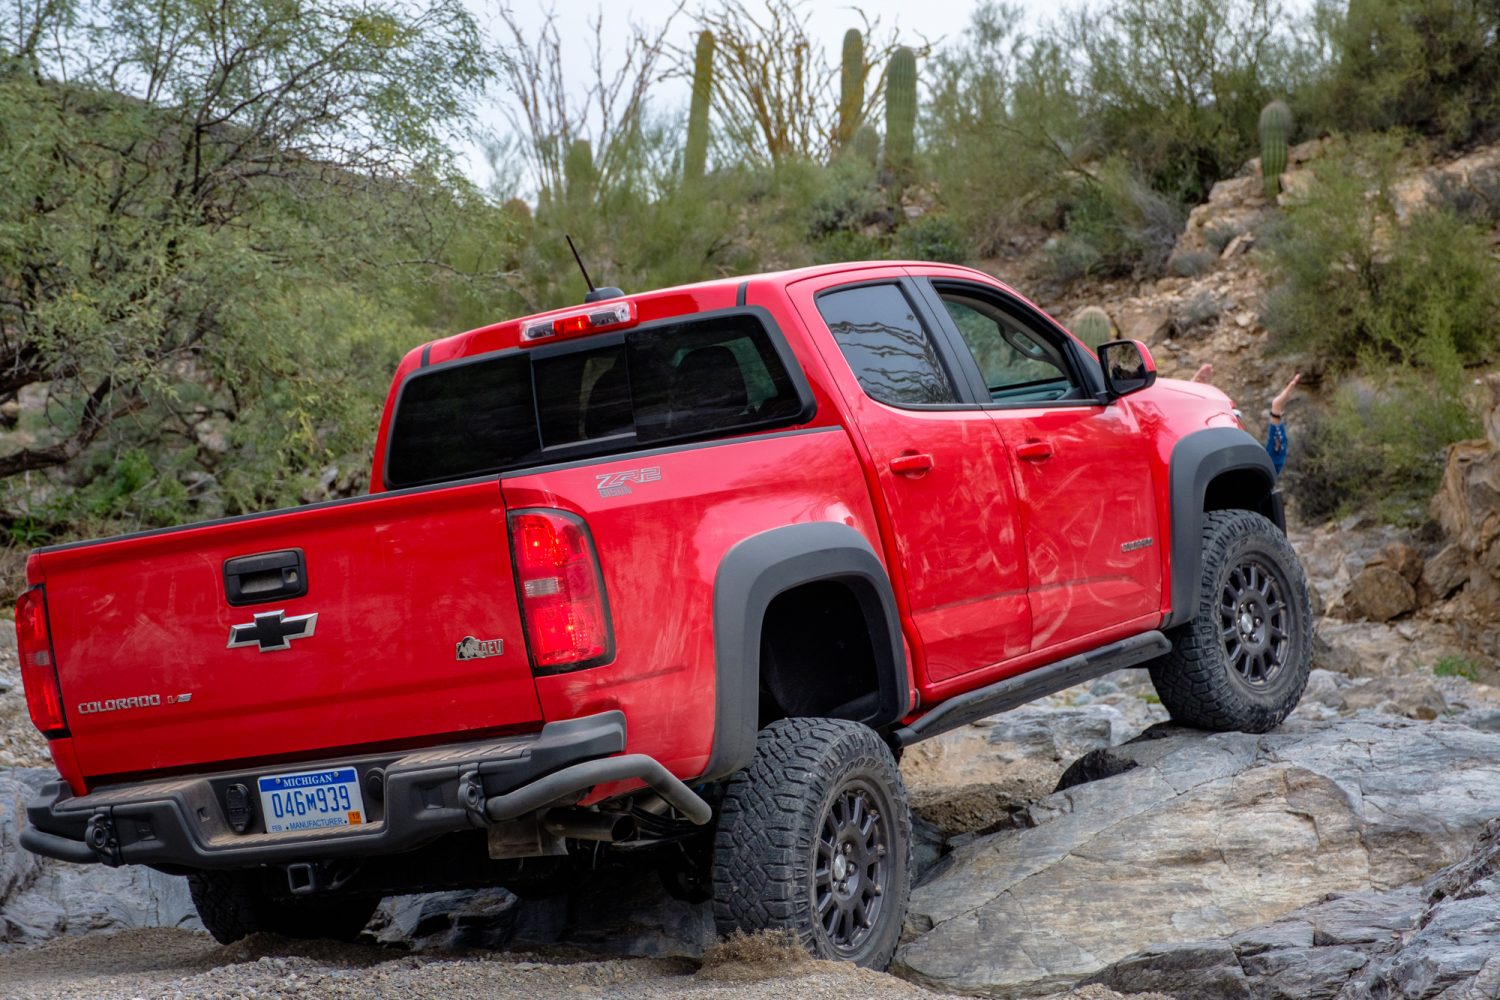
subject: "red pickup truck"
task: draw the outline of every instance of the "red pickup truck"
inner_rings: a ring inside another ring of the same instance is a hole
[[[817,954],[883,967],[899,937],[910,881],[910,819],[896,762],[904,746],[1118,668],[1146,666],[1174,719],[1203,728],[1266,731],[1297,704],[1308,674],[1312,628],[1305,579],[1286,538],[1273,467],[1223,394],[1206,386],[1159,379],[1144,344],[1116,340],[1093,353],[1014,291],[977,270],[921,262],[832,265],[628,295],[602,289],[581,306],[484,327],[415,348],[397,369],[379,429],[369,496],[36,551],[16,618],[27,699],[61,774],[28,809],[25,847],[65,861],[144,865],[187,876],[206,927],[225,943],[258,929],[302,936],[355,936],[383,895],[489,883],[527,894],[558,889],[605,855],[658,866],[673,892],[712,902],[719,929],[791,928]]]

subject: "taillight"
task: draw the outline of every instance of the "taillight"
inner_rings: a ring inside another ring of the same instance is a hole
[[[60,687],[54,663],[44,592],[40,586],[24,592],[17,603],[15,615],[21,674],[30,716],[36,728],[49,737],[67,734]]]
[[[531,510],[512,514],[509,519],[517,586],[532,664],[538,670],[575,669],[609,661],[614,652],[607,605],[597,558],[589,534],[580,518],[558,511]]]

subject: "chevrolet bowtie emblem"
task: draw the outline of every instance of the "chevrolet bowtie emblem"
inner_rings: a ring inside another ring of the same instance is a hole
[[[313,636],[318,613],[289,617],[285,617],[283,609],[271,612],[256,613],[252,623],[231,626],[228,648],[258,646],[261,653],[272,651],[289,649],[292,639],[304,638]]]

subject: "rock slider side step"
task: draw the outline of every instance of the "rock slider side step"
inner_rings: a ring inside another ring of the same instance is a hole
[[[1047,696],[1074,685],[1117,670],[1135,666],[1168,653],[1172,646],[1161,631],[1153,630],[1033,669],[950,699],[906,726],[897,729],[892,736],[900,745],[905,746]]]

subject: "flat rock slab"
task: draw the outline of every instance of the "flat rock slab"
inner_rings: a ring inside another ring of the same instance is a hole
[[[134,865],[113,869],[100,865],[74,865],[34,855],[19,846],[19,831],[24,823],[24,804],[47,782],[56,779],[55,772],[42,769],[0,769],[0,953],[13,946],[35,944],[60,935],[157,926],[202,929],[184,879]]]
[[[1030,997],[1062,990],[1146,949],[1209,942],[1264,924],[1333,893],[1384,892],[1421,879],[1463,856],[1488,819],[1500,813],[1500,735],[1442,723],[1422,723],[1368,712],[1335,722],[1292,722],[1270,735],[1211,734],[1158,726],[1132,743],[1107,751],[1123,773],[1056,792],[1027,811],[1031,828],[1001,831],[958,848],[914,894],[905,938],[894,968],[910,979],[944,991]],[[1211,955],[1181,959],[1217,967]]]
[[[1386,892],[1337,895],[1227,939],[1148,948],[1111,965],[1092,981],[1128,993],[1149,990],[1180,998],[1236,1000],[1270,997],[1294,997],[1315,1000],[1383,1000],[1394,998],[1461,1000],[1500,997],[1500,820],[1492,821],[1466,857],[1425,882]]]

